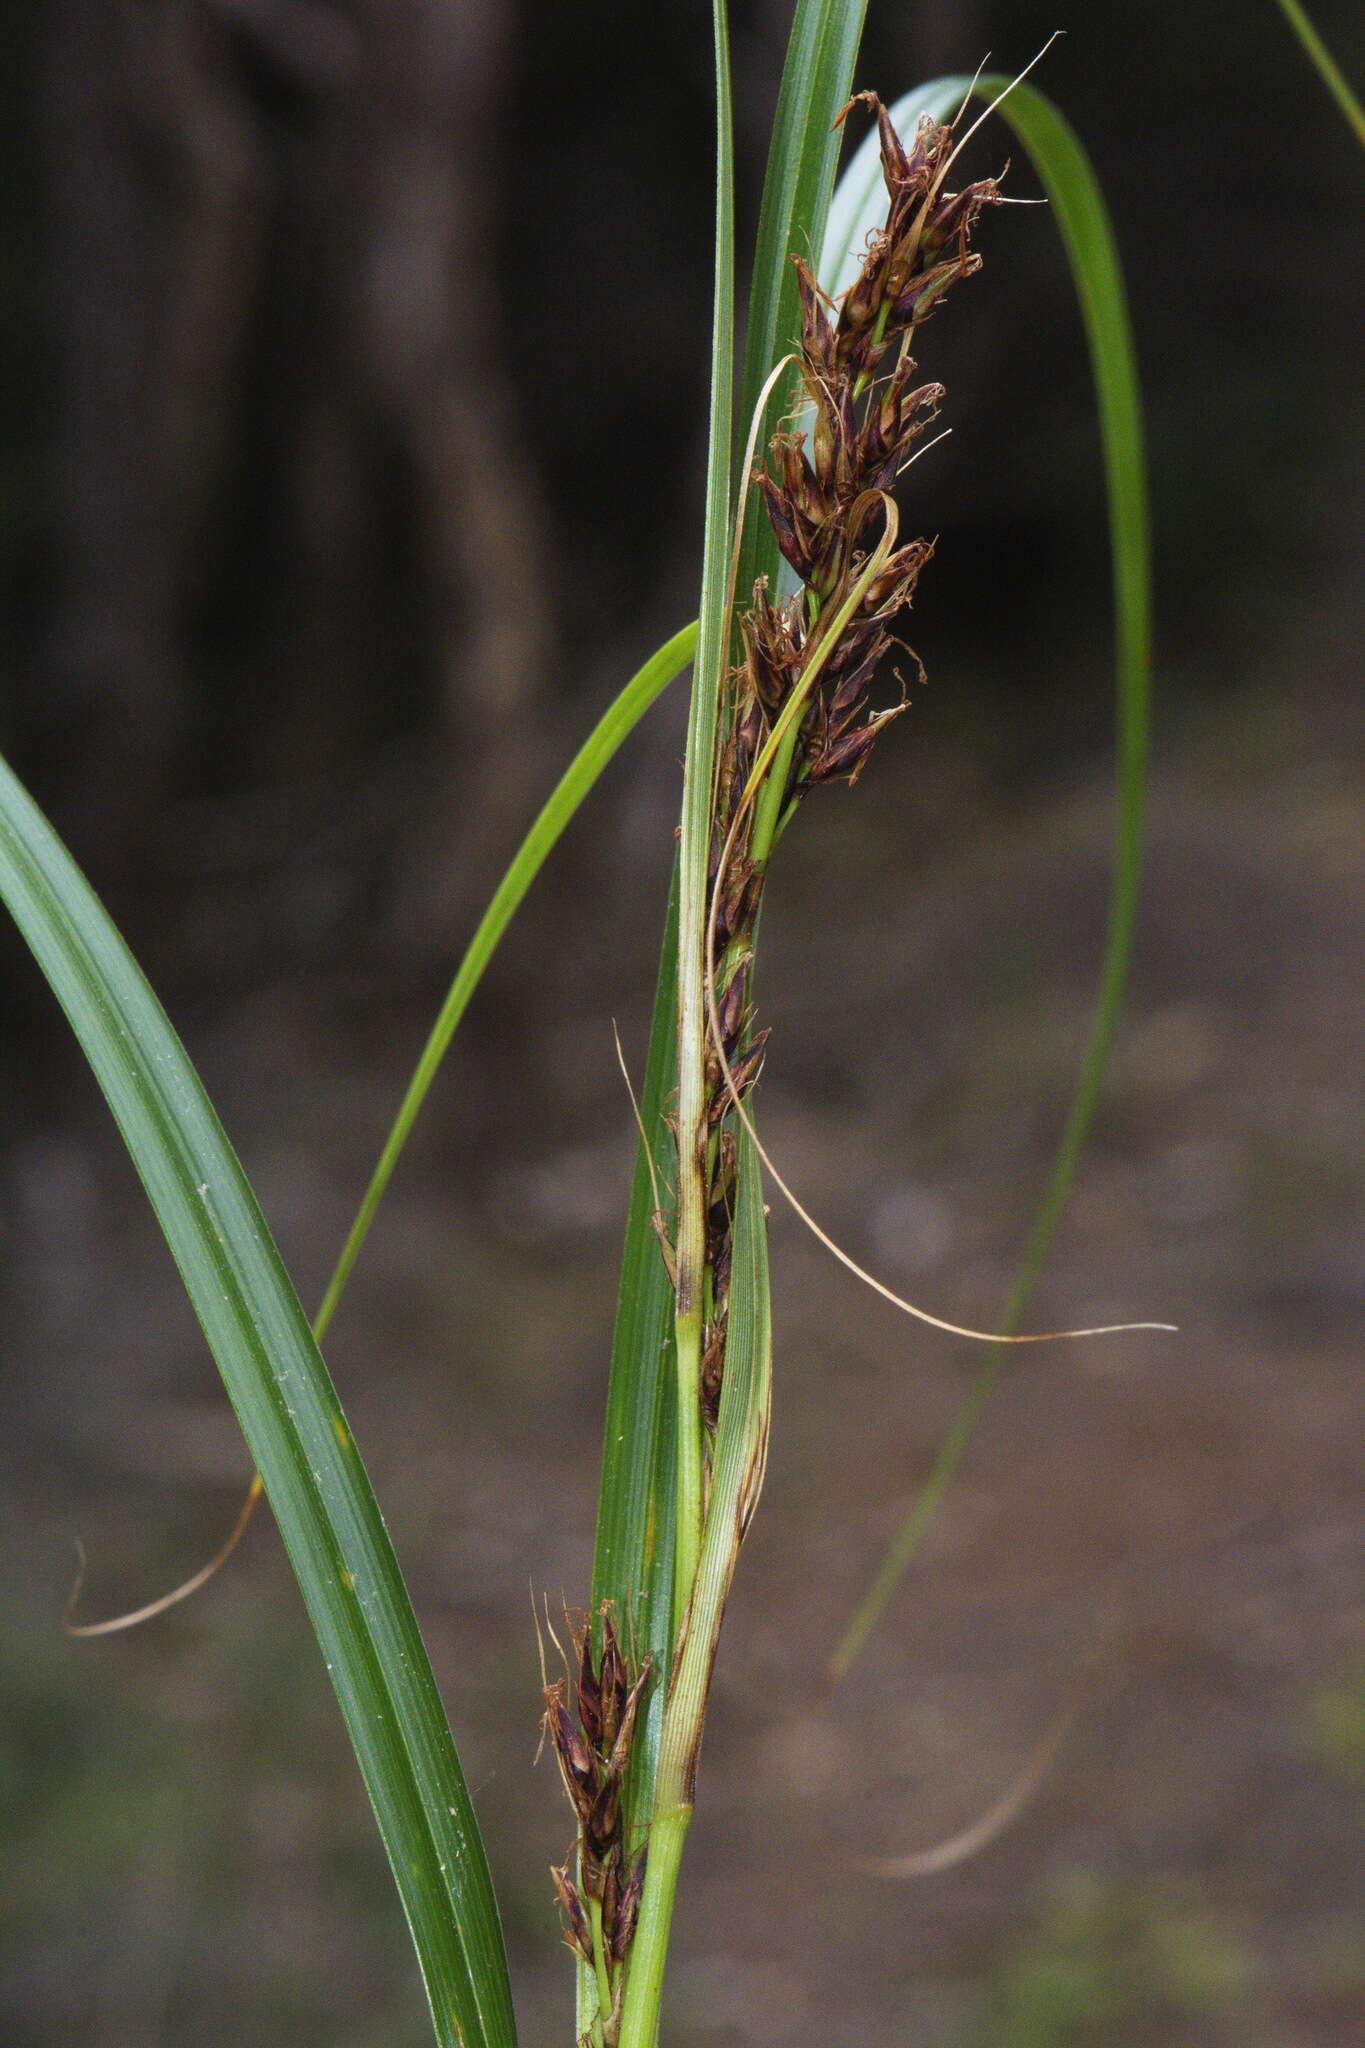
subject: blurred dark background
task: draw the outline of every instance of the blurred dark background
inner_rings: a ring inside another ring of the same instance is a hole
[[[670,2043],[952,2048],[1335,2048],[1365,2031],[1365,1603],[1360,1502],[1362,751],[1359,648],[1359,151],[1272,4],[1151,8],[1121,1],[1073,20],[1040,74],[1095,156],[1126,259],[1146,391],[1157,533],[1159,701],[1148,896],[1133,995],[1105,1111],[1036,1313],[1040,1325],[1158,1314],[1182,1331],[1030,1353],[1008,1376],[957,1489],[862,1665],[831,1695],[818,1670],[956,1411],[974,1356],[886,1315],[776,1214],[777,1406],[772,1471],[727,1628],[676,1941]],[[3,12],[3,744],[123,924],[203,1071],[308,1303],[316,1298],[458,948],[547,785],[624,676],[695,607],[709,303],[711,96],[706,8],[500,0],[18,0]],[[88,1614],[147,1599],[200,1562],[230,1524],[249,1464],[130,1170],[37,974],[13,935],[0,941],[0,1276],[5,1652],[0,1668],[2,2031],[14,2045],[415,2044],[426,2026],[396,1905],[290,1577],[264,1518],[212,1590],[141,1633],[77,1645],[57,1631],[76,1534],[89,1546]],[[940,1313],[989,1321],[1007,1287],[1066,1104],[1099,956],[1111,826],[1110,634],[1101,478],[1081,330],[1047,213],[1016,209],[982,223],[986,270],[923,336],[954,434],[916,473],[906,517],[941,540],[916,616],[929,682],[857,791],[810,806],[776,880],[765,933],[769,1137],[822,1218]],[[679,778],[681,694],[638,733],[560,849],[489,973],[328,1344],[442,1677],[499,1880],[526,2042],[569,2040],[569,1977],[545,1871],[570,1831],[547,1765],[532,1773],[538,1693],[527,1582],[576,1600],[587,1588],[600,1416],[631,1135],[609,1020],[640,1065]],[[891,97],[939,71],[1023,65],[1059,22],[1038,5],[874,4],[857,80]],[[1098,1632],[1108,1647],[1079,1724],[1025,1815],[979,1858],[935,1880],[892,1886],[858,1864],[951,1835],[996,1801],[1078,1682]],[[763,0],[733,18],[743,221],[751,229],[790,7]],[[1351,76],[1363,69],[1356,11],[1332,3],[1316,17]]]

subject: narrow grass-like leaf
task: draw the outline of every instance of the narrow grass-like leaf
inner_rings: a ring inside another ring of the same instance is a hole
[[[854,65],[864,25],[867,0],[812,0],[796,9],[781,81],[761,201],[749,298],[740,418],[746,429],[772,366],[799,336],[800,320],[793,255],[800,254],[814,267],[822,243],[842,134],[833,124],[851,94]],[[736,588],[745,603],[759,574],[776,575],[780,557],[766,517],[747,520]],[[768,403],[757,444],[762,449],[790,398],[790,390],[780,385]]]
[[[549,855],[616,752],[661,693],[689,662],[696,646],[696,624],[688,624],[659,648],[619,693],[564,772],[514,856],[476,928],[433,1025],[388,1134],[312,1324],[315,1340],[322,1343],[401,1155],[460,1022],[501,939]],[[104,1634],[149,1619],[197,1591],[233,1552],[262,1490],[257,1473],[231,1536],[210,1562],[173,1591],[133,1613],[71,1631],[78,1634]]]
[[[671,1567],[676,1471],[674,1395],[673,1295],[653,1225],[654,1197],[643,1144],[638,1149],[612,1356],[593,1584],[594,1605],[609,1599],[622,1614],[633,1614],[636,1645],[654,1657],[656,1670],[667,1672],[678,1619],[661,1588]],[[750,300],[741,417],[746,426],[766,376],[798,327],[791,253],[821,245],[839,139],[832,124],[848,97],[865,6],[832,0],[800,0],[791,32],[765,182]],[[666,1229],[672,1230],[671,1199],[677,1153],[664,1114],[677,1074],[677,944],[676,877],[660,966],[641,1113],[664,1199]],[[637,1742],[626,1798],[628,1833],[636,1837],[651,1811],[663,1697],[658,1685],[644,1719],[645,1739]],[[738,589],[744,594],[758,573],[775,573],[778,555],[766,519],[749,519]]]
[[[703,1516],[702,1430],[699,1402],[704,1304],[705,1193],[701,1165],[706,1118],[704,953],[716,738],[720,692],[730,650],[729,584],[733,518],[734,291],[734,177],[729,42],[725,0],[713,0],[716,110],[715,251],[707,475],[698,630],[686,747],[678,861],[678,1042],[675,1347],[677,1472],[676,1477],[675,1606],[681,1609],[695,1576]]]
[[[1356,140],[1365,145],[1365,111],[1305,8],[1296,0],[1278,0],[1279,6],[1305,53],[1355,134]]]
[[[1085,323],[1098,410],[1107,488],[1115,616],[1118,744],[1116,844],[1106,943],[1090,1034],[1048,1183],[1000,1324],[1007,1334],[1018,1327],[1061,1220],[1102,1089],[1127,976],[1138,907],[1150,720],[1151,590],[1148,500],[1137,368],[1122,272],[1104,200],[1084,149],[1063,116],[1040,92],[1021,83],[1003,101],[998,114],[1017,135],[1041,179],[1066,250]],[[1007,1355],[1000,1345],[989,1351],[923,1488],[830,1660],[833,1677],[845,1673],[875,1627],[966,1451]],[[842,290],[850,280],[867,231],[874,224],[880,184],[874,131],[850,164],[831,211],[820,273],[826,290]],[[1005,76],[947,78],[908,96],[891,109],[900,132],[911,132],[920,113],[947,120],[970,92],[990,103],[1011,85]]]
[[[317,1319],[319,1338],[329,1323],[398,1160],[459,1023],[497,945],[553,848],[616,752],[660,694],[693,658],[698,629],[689,623],[656,651],[623,689],[570,763],[514,856],[470,941],[415,1069],[325,1293]]]
[[[637,1148],[611,1356],[593,1576],[594,1613],[607,1601],[622,1619],[622,1632],[639,1658],[649,1657],[656,1677],[637,1723],[625,1793],[626,1833],[633,1852],[651,1808],[666,1679],[673,1648],[673,1580],[676,1449],[673,1297],[660,1247],[659,1233],[672,1234],[676,1150],[665,1110],[676,1079],[676,874],[671,884],[646,1074],[638,1109],[648,1141]]]
[[[512,2048],[515,2038],[504,1950],[483,1846],[427,1654],[365,1471],[310,1329],[253,1195],[185,1051],[123,941],[76,865],[8,767],[0,762],[0,891],[63,1008],[112,1109],[176,1261],[271,1500],[368,1789],[415,1943],[440,2048]]]
[[[641,1332],[649,1348],[630,1370],[646,1378],[672,1355],[672,1456],[656,1430],[642,1437],[635,1469],[628,1458],[622,1477],[633,1482],[648,1465],[644,1490],[658,1513],[668,1513],[673,1524],[671,1628],[686,1601],[695,1577],[703,1527],[703,1442],[699,1401],[703,1320],[704,1194],[698,1161],[705,1128],[703,945],[711,824],[711,793],[719,692],[729,649],[728,581],[731,543],[734,352],[734,182],[729,42],[725,0],[713,0],[716,154],[715,247],[707,481],[697,648],[689,712],[676,882],[676,1127],[671,1348],[653,1342],[650,1329]],[[659,1907],[657,1752],[652,1727],[633,1774],[634,1799],[652,1789],[649,1813],[625,1806],[625,1828],[645,1820],[650,1828],[650,1852],[635,1944],[650,1949],[662,1918],[664,1944],[671,1896]],[[635,1593],[646,1592],[660,1546],[657,1522],[644,1530],[640,1555],[617,1560],[636,1575]],[[669,1412],[663,1391],[615,1384],[608,1405]],[[657,1662],[654,1694],[665,1692],[671,1657],[670,1641]],[[627,1249],[627,1269],[651,1253],[633,1238]],[[651,1046],[649,1066],[662,1065],[668,1033]],[[579,1971],[579,2020],[586,2006],[585,1972]],[[651,1723],[660,1710],[657,1696],[651,1703]]]
[[[673,1613],[663,1647],[670,1653],[687,1589],[702,1584],[696,1573],[716,1537],[717,1475],[736,1449],[729,1363],[713,1454],[711,1499],[702,1525],[699,1415],[701,1222],[700,1177],[689,1173],[704,1119],[704,928],[711,831],[712,775],[720,685],[730,653],[732,595],[746,596],[757,573],[776,568],[777,553],[765,520],[749,520],[732,591],[732,536],[736,505],[732,447],[733,311],[727,30],[722,0],[714,6],[718,100],[716,285],[706,529],[698,659],[694,676],[675,901],[678,906],[677,974],[670,987],[667,953],[660,977],[649,1066],[678,1074],[677,1148],[664,1147],[682,1181],[676,1215],[676,1296],[652,1239],[645,1170],[639,1165],[613,1369],[612,1411],[630,1408],[631,1390],[618,1385],[621,1375],[656,1375],[669,1347],[654,1335],[671,1306],[675,1311],[672,1351],[676,1454],[670,1470],[661,1435],[647,1431],[618,1454],[618,1432],[609,1426],[599,1538],[599,1584],[604,1584],[603,1542],[611,1543],[613,1493],[619,1488],[663,1511],[671,1492],[677,1507]],[[801,0],[793,24],[766,179],[751,294],[741,427],[747,429],[769,372],[799,325],[790,255],[819,245],[838,145],[832,125],[849,92],[864,5]],[[636,1822],[653,1815],[645,1898],[628,1978],[623,2040],[641,2048],[654,2040],[667,1935],[686,1818],[674,1810],[654,1735],[633,1780]],[[767,1352],[766,1246],[761,1289],[755,1290],[738,1267],[731,1291],[731,1349],[748,1343],[761,1316]],[[746,1139],[740,1146],[737,1204],[762,1237],[765,1229],[757,1160]],[[641,1585],[654,1561],[613,1546],[607,1560],[622,1588],[632,1573]],[[645,1331],[642,1350],[620,1341],[632,1322]],[[652,1099],[644,1110],[646,1141],[660,1126]],[[665,1747],[680,1710],[670,1704],[662,1736]],[[694,1603],[689,1641],[702,1623]]]

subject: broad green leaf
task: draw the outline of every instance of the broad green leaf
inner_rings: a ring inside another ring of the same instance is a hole
[[[1002,101],[998,112],[1027,152],[1043,184],[1067,253],[1085,325],[1097,403],[1107,489],[1115,614],[1118,747],[1116,840],[1107,937],[1090,1035],[1051,1172],[1000,1327],[1008,1334],[1018,1328],[1060,1222],[1101,1093],[1129,967],[1139,895],[1150,717],[1151,589],[1148,502],[1138,375],[1122,271],[1105,205],[1085,150],[1058,110],[1037,90],[1020,83]],[[938,1459],[830,1661],[832,1676],[845,1673],[876,1625],[964,1455],[1006,1358],[1006,1346],[988,1351]],[[821,282],[831,291],[846,288],[880,207],[882,190],[874,130],[850,163],[830,212],[821,265]],[[903,98],[890,112],[899,132],[911,134],[921,112],[947,120],[970,93],[989,104],[1011,84],[1004,76],[945,79]]]
[[[64,847],[7,766],[0,762],[0,891],[66,1014],[112,1109],[176,1261],[269,1495],[368,1789],[415,1943],[440,2048],[512,2048],[515,2038],[505,1957],[483,1846],[427,1654],[361,1459],[305,1317],[244,1175],[181,1043],[122,939]]]

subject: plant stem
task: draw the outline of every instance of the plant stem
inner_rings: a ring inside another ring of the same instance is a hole
[[[718,1485],[707,1520],[705,1541],[683,1643],[665,1713],[643,1896],[631,1953],[623,2008],[620,2048],[655,2048],[664,1971],[674,1901],[684,1843],[693,1812],[695,1777],[716,1643],[738,1551],[732,1518]]]
[[[631,1949],[619,2048],[655,2048],[673,1907],[684,1844],[693,1809],[690,1802],[668,1809],[657,1809],[651,1825],[649,1857],[640,1918]]]
[[[674,1564],[674,1611],[684,1614],[695,1581],[700,1551],[703,1503],[702,1427],[699,1408],[701,1379],[702,1313],[699,1300],[686,1316],[679,1314],[676,1322],[677,1438],[678,1483]],[[683,1270],[680,1254],[679,1273]]]
[[[677,1362],[675,1615],[684,1633],[663,1716],[643,1899],[627,1962],[620,2048],[655,2048],[673,1903],[692,1807],[692,1781],[720,1615],[766,1446],[770,1350],[765,1239],[758,1163],[741,1133],[739,1207],[748,1219],[735,1241],[737,1271],[743,1242],[751,1265],[749,1301],[733,1276],[725,1371],[703,1541],[700,1392],[705,1294],[705,949],[716,727],[721,683],[730,656],[731,393],[733,376],[733,242],[728,43],[724,0],[713,0],[717,96],[717,232],[705,571],[679,855],[678,1027],[678,1203],[675,1229]],[[744,380],[746,418],[797,320],[797,289],[788,251],[821,241],[839,143],[834,117],[849,95],[865,0],[797,0],[762,207]],[[737,587],[749,591],[760,573],[777,573],[777,548],[765,524],[749,521],[741,548]],[[707,1579],[714,1544],[729,1555],[723,1585]]]
[[[643,1897],[628,1961],[619,2048],[655,2048],[666,1954],[681,1857],[693,1809],[695,1780],[715,1652],[740,1547],[761,1479],[766,1452],[771,1372],[771,1351],[767,1261],[758,1162],[747,1142],[742,1143],[734,1252],[735,1287],[752,1308],[742,1323],[732,1320],[714,1450],[712,1485],[697,1575],[664,1717]]]
[[[612,2011],[612,1994],[606,1958],[602,1903],[599,1898],[590,1898],[588,1904],[593,1943],[594,1968],[598,2003],[598,2018],[594,2025],[594,2048],[602,2038],[602,2030]]]

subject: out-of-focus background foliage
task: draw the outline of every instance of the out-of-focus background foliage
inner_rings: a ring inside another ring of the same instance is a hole
[[[1335,2048],[1365,2032],[1365,1605],[1360,1498],[1362,776],[1358,564],[1359,153],[1269,0],[1207,5],[1081,8],[1041,77],[1091,147],[1117,217],[1145,374],[1158,533],[1160,699],[1148,896],[1133,998],[1102,1123],[1036,1314],[1042,1323],[1168,1315],[1182,1333],[1020,1354],[942,1519],[863,1665],[828,1694],[820,1663],[940,1442],[976,1357],[884,1313],[776,1214],[777,1409],[772,1472],[727,1629],[677,1936],[670,2041],[683,2048],[836,2041],[840,2048]],[[203,1069],[302,1289],[315,1299],[457,948],[556,767],[623,677],[694,605],[709,281],[710,57],[703,6],[489,0],[18,0],[4,11],[3,742],[120,918]],[[13,937],[1,940],[4,1652],[0,1668],[0,2028],[13,2048],[399,2047],[425,2035],[411,1957],[323,1675],[266,1518],[210,1592],[140,1634],[77,1645],[57,1632],[77,1533],[90,1549],[89,1614],[148,1598],[198,1563],[230,1524],[249,1466],[119,1144],[35,973]],[[906,517],[942,541],[917,609],[929,681],[859,787],[803,814],[765,918],[768,1137],[819,1214],[939,1312],[989,1320],[1006,1289],[1080,1048],[1102,924],[1109,826],[1109,625],[1098,457],[1079,328],[1047,214],[1017,209],[982,224],[987,270],[924,335],[924,371],[947,382],[953,438],[916,470]],[[569,1977],[545,1871],[570,1829],[547,1765],[532,1772],[538,1688],[527,1582],[573,1601],[588,1582],[598,1432],[631,1133],[609,1020],[639,1062],[676,798],[682,695],[641,731],[539,886],[479,997],[328,1345],[444,1682],[501,1887],[526,2042],[569,2039]],[[875,4],[858,80],[891,95],[943,69],[1022,65],[1058,21],[1038,4]],[[859,1863],[950,1835],[997,1799],[1078,1682],[1098,1634],[1101,1676],[1039,1796],[989,1852],[941,1879],[891,1886]],[[743,193],[751,218],[790,8],[752,0],[734,16]],[[1319,23],[1358,80],[1358,20],[1334,0]]]

